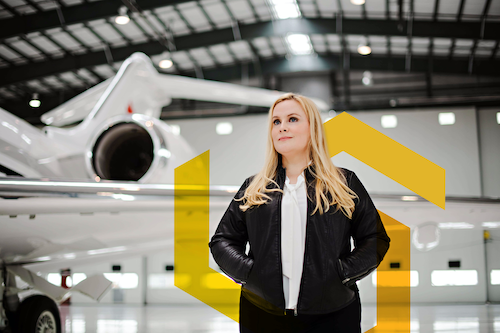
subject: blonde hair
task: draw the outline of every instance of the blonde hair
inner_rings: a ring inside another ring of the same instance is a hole
[[[238,207],[244,212],[254,206],[259,206],[272,199],[265,192],[283,192],[275,181],[279,160],[279,154],[275,149],[271,133],[273,121],[273,111],[277,104],[286,100],[293,100],[300,104],[305,113],[310,125],[309,157],[312,162],[307,168],[316,180],[315,191],[316,206],[312,214],[319,210],[320,214],[327,212],[331,206],[336,205],[336,211],[340,210],[351,220],[355,206],[354,199],[358,196],[346,184],[346,179],[344,175],[332,162],[329,156],[325,138],[323,124],[319,111],[313,101],[306,97],[292,93],[287,93],[276,100],[269,111],[269,127],[265,163],[261,171],[253,178],[242,197],[234,200],[245,202]],[[273,183],[278,188],[266,188]]]

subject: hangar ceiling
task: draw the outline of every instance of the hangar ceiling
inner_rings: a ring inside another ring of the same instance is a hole
[[[0,0],[0,106],[36,124],[41,114],[90,87],[114,75],[124,59],[138,51],[147,53],[156,65],[163,58],[169,57],[175,65],[163,72],[215,80],[247,83],[280,90],[280,81],[291,75],[310,72],[328,76],[332,85],[332,107],[338,109],[364,109],[400,106],[407,106],[468,104],[498,105],[500,101],[500,0],[367,0],[363,5],[355,5],[349,0],[279,0],[297,8],[298,18],[279,19],[272,7],[276,0],[205,0],[197,1],[175,0],[100,1],[82,0]],[[312,47],[312,55],[293,55],[287,37],[290,33],[307,35]],[[39,93],[43,106],[34,110],[27,105],[33,93]],[[115,24],[115,17],[125,9],[131,21],[125,25]],[[357,52],[360,45],[370,46],[372,54],[362,55]],[[361,84],[368,71],[375,84]],[[174,103],[175,108],[187,103]]]

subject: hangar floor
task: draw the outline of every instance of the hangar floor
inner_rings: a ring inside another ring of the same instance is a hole
[[[162,333],[166,332],[187,333],[238,333],[238,324],[208,306],[200,305],[159,306],[155,305],[144,306],[122,305],[72,305],[61,307],[61,317],[64,333],[88,333],[92,332],[101,333]],[[474,305],[465,304],[463,305],[415,305],[411,307],[411,333],[500,333],[500,304]],[[376,323],[376,307],[372,305],[363,305],[362,329],[364,333]],[[388,321],[395,321],[397,318],[387,318]]]

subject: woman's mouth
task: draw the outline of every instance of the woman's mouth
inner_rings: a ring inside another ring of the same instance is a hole
[[[281,141],[287,140],[292,138],[291,137],[282,137],[278,140]]]

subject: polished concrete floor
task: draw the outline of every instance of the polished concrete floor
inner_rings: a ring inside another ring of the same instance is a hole
[[[238,324],[210,307],[203,305],[166,305],[162,306],[156,305],[143,306],[125,305],[72,305],[70,306],[61,306],[61,318],[64,332],[69,333],[95,332],[102,333],[161,333],[165,332],[188,333],[238,333]],[[500,333],[500,304],[449,304],[445,305],[411,305],[411,333]],[[376,307],[372,305],[363,305],[362,314],[362,328],[364,333],[376,324]],[[397,318],[394,316],[386,320],[397,323]],[[385,330],[382,332],[404,332],[400,330]]]

